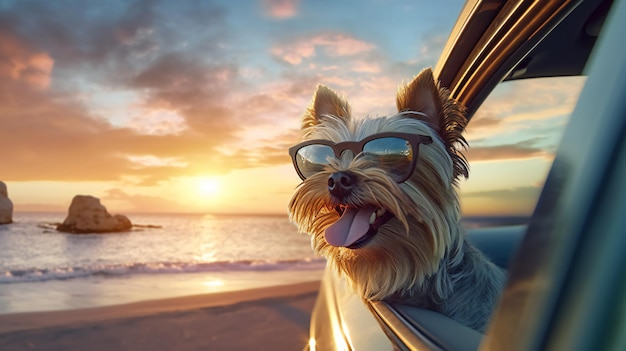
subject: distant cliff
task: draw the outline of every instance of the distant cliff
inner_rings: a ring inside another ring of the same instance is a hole
[[[9,198],[6,184],[0,180],[0,224],[8,224],[13,222],[12,217],[13,219],[13,203]]]

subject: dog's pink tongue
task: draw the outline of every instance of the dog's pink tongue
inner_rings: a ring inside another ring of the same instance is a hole
[[[350,246],[364,236],[369,231],[370,225],[369,221],[371,216],[375,211],[376,207],[367,207],[358,209],[350,207],[345,209],[345,210],[340,219],[325,230],[325,238],[328,243],[333,246]]]

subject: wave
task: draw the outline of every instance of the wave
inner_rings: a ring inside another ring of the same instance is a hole
[[[119,276],[135,274],[165,274],[238,271],[237,272],[287,271],[316,270],[323,269],[326,265],[326,259],[302,259],[271,261],[256,261],[252,260],[207,262],[173,262],[139,263],[81,266],[75,267],[41,268],[18,269],[0,272],[0,284],[5,284],[31,282],[41,282],[53,280],[63,280],[89,277],[94,276]]]

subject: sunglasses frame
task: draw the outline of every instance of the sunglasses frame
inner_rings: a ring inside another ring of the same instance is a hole
[[[361,153],[365,144],[373,140],[390,137],[400,138],[408,141],[413,150],[413,157],[411,161],[410,170],[406,176],[395,182],[401,183],[407,180],[413,173],[419,154],[419,144],[431,144],[433,139],[429,136],[419,134],[396,132],[384,132],[369,136],[359,141],[349,141],[337,143],[328,140],[318,139],[305,141],[289,148],[289,153],[292,159],[293,165],[296,171],[302,180],[306,180],[306,178],[299,169],[296,158],[298,151],[304,147],[311,145],[323,145],[331,148],[336,158],[340,158],[342,153],[347,150],[351,150],[356,155]]]

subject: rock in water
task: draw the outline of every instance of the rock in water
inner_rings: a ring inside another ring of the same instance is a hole
[[[132,227],[132,223],[126,216],[109,214],[98,198],[86,195],[76,195],[73,199],[69,209],[68,215],[62,224],[58,225],[56,229],[63,232],[78,234],[89,233],[104,233],[129,231]]]
[[[13,207],[13,202],[9,199],[6,184],[0,180],[0,224],[7,224],[12,223]]]

